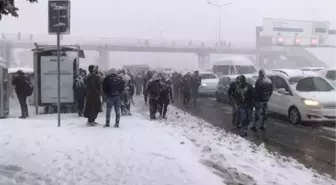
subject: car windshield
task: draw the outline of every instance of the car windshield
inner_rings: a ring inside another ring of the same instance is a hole
[[[335,82],[336,78],[336,70],[331,70],[327,72],[326,77],[328,80],[334,80]]]
[[[298,91],[307,92],[326,92],[333,91],[334,89],[334,87],[323,78],[319,77],[309,77],[299,80],[299,81],[296,88]]]
[[[208,73],[210,74],[200,74],[200,78],[203,79],[216,79],[217,78],[214,74]]]
[[[238,65],[235,66],[235,67],[237,71],[238,74],[252,74],[257,72],[254,66]]]
[[[292,85],[297,84],[299,80],[300,80],[304,77],[302,76],[295,76],[297,77],[292,77],[288,79],[289,83]]]
[[[226,75],[230,74],[229,73],[230,66],[228,65],[216,65],[214,66],[213,67],[213,72],[217,74]]]

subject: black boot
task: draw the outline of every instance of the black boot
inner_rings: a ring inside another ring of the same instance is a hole
[[[119,128],[119,123],[117,121],[114,126],[115,128]]]

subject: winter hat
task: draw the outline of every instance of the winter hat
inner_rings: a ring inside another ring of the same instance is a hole
[[[18,70],[17,73],[17,74],[24,75],[24,72],[22,70]]]
[[[88,69],[90,73],[93,73],[94,72],[95,66],[93,65],[89,65]]]

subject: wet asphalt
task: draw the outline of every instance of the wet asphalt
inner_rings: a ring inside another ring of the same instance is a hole
[[[264,143],[265,147],[271,151],[279,153],[281,155],[291,157],[308,167],[313,169],[319,172],[329,174],[334,179],[336,179],[335,170],[336,166],[335,157],[335,148],[336,142],[335,129],[334,125],[330,126],[326,126],[314,124],[307,126],[290,124],[284,117],[273,116],[268,119],[265,132],[259,130],[256,134],[249,130],[248,135],[246,138],[258,145]],[[224,103],[219,103],[213,98],[199,98],[197,103],[190,103],[189,107],[185,108],[180,101],[175,101],[174,107],[175,106],[189,113],[194,116],[201,118],[213,125],[224,129],[227,131],[234,133],[239,134],[239,130],[233,127],[231,122],[232,116],[232,111],[230,106]]]

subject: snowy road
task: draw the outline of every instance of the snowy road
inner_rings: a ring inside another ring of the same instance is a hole
[[[283,120],[274,118],[268,119],[267,132],[254,134],[251,131],[247,139],[259,145],[259,144],[264,143],[265,147],[273,151],[281,153],[283,155],[293,157],[303,163],[307,166],[312,167],[322,173],[327,173],[331,175],[335,178],[335,167],[336,163],[335,158],[335,144],[336,139],[335,128],[321,127],[313,128],[305,126],[294,126]],[[201,118],[216,126],[223,128],[227,131],[237,133],[237,129],[232,128],[231,120],[231,107],[226,104],[218,104],[214,98],[200,98],[198,104],[192,105],[189,109],[185,109],[179,103],[177,106],[193,115]]]

